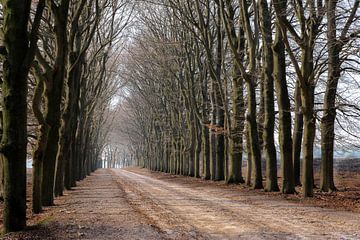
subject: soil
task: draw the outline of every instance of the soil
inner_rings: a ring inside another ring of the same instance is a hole
[[[287,200],[279,193],[261,193],[240,185],[226,185],[222,182],[205,181],[193,178],[177,176],[161,173],[152,173],[144,169],[133,168],[126,170],[112,170],[118,177],[123,189],[132,195],[129,199],[131,203],[139,208],[141,212],[157,224],[163,231],[172,231],[177,228],[186,230],[193,233],[195,237],[200,236],[208,237],[212,239],[360,239],[360,214],[357,207],[354,212],[342,210],[348,205],[335,207],[325,207],[318,193],[313,200],[300,200],[299,196],[294,195]],[[337,194],[328,194],[337,200]],[[156,208],[156,215],[151,211]]]
[[[128,204],[126,195],[119,187],[117,183],[114,179],[114,174],[109,170],[101,169],[78,184],[78,186],[71,191],[67,191],[64,196],[57,199],[54,206],[50,208],[46,208],[44,213],[37,217],[39,219],[30,219],[29,222],[30,227],[27,231],[18,233],[7,234],[1,238],[6,240],[15,239],[97,239],[157,239],[166,239],[164,234],[159,231],[156,227],[147,223],[147,221]]]
[[[335,180],[339,191],[325,194],[317,191],[313,199],[303,199],[300,194],[290,195],[283,195],[279,193],[267,193],[251,189],[243,185],[227,185],[223,182],[216,182],[199,179],[149,171],[145,169],[135,168],[126,169],[100,169],[80,183],[71,191],[67,191],[64,196],[56,199],[55,206],[45,209],[44,213],[34,216],[29,213],[29,230],[22,232],[5,235],[0,239],[360,239],[360,174],[348,172],[337,173]]]

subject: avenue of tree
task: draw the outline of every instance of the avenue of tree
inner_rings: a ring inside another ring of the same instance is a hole
[[[33,171],[32,210],[35,214],[41,212],[43,206],[50,206],[54,204],[54,197],[62,195],[64,189],[70,189],[76,185],[76,181],[81,180],[100,166],[100,158],[105,145],[108,132],[110,104],[111,100],[120,87],[118,62],[126,37],[124,31],[131,22],[133,7],[132,1],[122,0],[5,0],[0,2],[1,10],[1,41],[0,50],[2,67],[1,76],[1,97],[0,196],[4,201],[4,232],[23,230],[26,225],[26,173],[27,159],[32,159]]]
[[[135,157],[136,164],[154,170],[215,180],[224,180],[229,183],[246,183],[254,188],[291,194],[295,192],[295,187],[302,185],[303,197],[312,197],[314,192],[314,152],[321,148],[321,173],[320,190],[326,192],[335,191],[333,166],[334,156],[334,147],[355,149],[358,145],[359,127],[359,58],[360,16],[359,1],[325,0],[292,1],[280,0],[175,0],[161,1],[146,1],[139,5],[139,29],[130,48],[124,75],[128,82],[127,95],[123,105],[126,116],[121,121],[122,131],[128,138],[130,148]],[[242,169],[243,159],[247,159],[246,169]],[[265,185],[263,186],[263,169],[265,169]],[[277,182],[280,175],[282,183]]]
[[[321,150],[320,190],[326,192],[334,191],[334,149],[359,147],[360,125],[360,40],[360,0],[292,0],[136,0],[1,0],[0,5],[1,106],[0,111],[0,196],[4,202],[4,232],[23,230],[26,226],[26,163],[32,159],[32,211],[39,214],[43,206],[54,205],[54,198],[62,194],[99,167],[122,167],[134,164],[154,170],[232,183],[245,183],[257,189],[293,194],[296,186],[302,186],[302,195],[307,198],[314,195],[314,151]],[[265,168],[265,182],[262,176]]]

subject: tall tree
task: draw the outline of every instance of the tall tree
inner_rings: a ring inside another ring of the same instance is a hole
[[[275,144],[274,139],[275,112],[274,109],[274,61],[272,47],[273,43],[272,36],[272,30],[271,13],[266,0],[260,0],[259,5],[259,19],[262,36],[263,47],[262,51],[263,57],[263,64],[262,68],[264,79],[264,101],[265,109],[263,137],[264,141],[264,148],[266,160],[266,185],[265,189],[268,191],[279,191],[277,179],[277,161]],[[288,169],[289,166],[285,165],[283,168],[287,167],[284,171],[292,171],[292,166]]]
[[[294,183],[293,165],[292,150],[291,122],[290,101],[286,77],[286,64],[285,47],[283,41],[281,30],[278,20],[277,20],[275,28],[276,30],[275,37],[272,48],[274,61],[273,72],[275,83],[275,90],[277,97],[278,108],[279,114],[279,139],[280,151],[281,165],[282,187],[282,192],[290,194],[295,192]],[[281,2],[281,8],[286,8],[286,2]]]
[[[238,37],[236,37],[236,32],[233,21],[231,18],[233,10],[230,1],[220,1],[221,8],[223,9],[223,19],[231,50],[234,55],[234,59],[239,71],[247,86],[247,106],[248,112],[246,117],[249,134],[247,138],[250,142],[247,146],[249,147],[248,151],[250,154],[252,163],[253,185],[254,188],[263,188],[261,166],[261,150],[259,144],[259,139],[257,122],[256,117],[256,83],[257,79],[256,66],[256,54],[258,47],[259,31],[257,23],[258,16],[257,15],[257,10],[255,11],[254,20],[255,25],[252,27],[248,3],[245,1],[239,1],[240,17],[239,17],[241,26]],[[244,46],[242,42],[244,38],[247,45],[247,49],[241,49]],[[247,59],[248,65],[244,66],[244,59],[243,55],[245,55]],[[257,9],[255,4],[253,1],[253,6]],[[227,11],[224,10],[226,6]],[[239,53],[239,46],[241,51]]]
[[[321,120],[321,174],[320,189],[326,192],[331,191],[335,191],[336,189],[334,182],[333,166],[334,150],[335,128],[336,108],[335,104],[338,84],[341,74],[341,68],[342,62],[340,58],[340,54],[345,44],[358,35],[356,31],[349,33],[350,28],[353,23],[359,8],[360,1],[356,0],[354,1],[349,15],[341,32],[339,37],[337,37],[337,20],[336,12],[338,1],[336,0],[326,0],[327,26],[327,37],[328,59],[328,71],[325,95],[324,98],[324,109],[323,116]]]
[[[62,0],[59,4],[54,1],[48,1],[48,8],[51,9],[51,13],[54,20],[55,50],[55,56],[53,65],[49,65],[44,59],[38,62],[45,65],[49,79],[50,89],[47,90],[45,95],[46,101],[45,120],[49,127],[48,139],[43,156],[43,170],[42,193],[42,204],[45,206],[49,206],[53,205],[54,199],[55,174],[56,164],[56,158],[58,153],[59,141],[61,114],[61,104],[65,79],[68,54],[68,44],[67,46],[68,39],[67,35],[68,29],[67,30],[70,0]],[[42,57],[38,53],[37,58],[39,59]]]
[[[34,58],[34,52],[37,41],[37,36],[42,14],[44,7],[44,1],[39,1],[37,7],[30,35],[28,31],[28,26],[30,18],[31,4],[30,0],[23,1],[14,0],[2,1],[4,20],[2,27],[3,35],[3,45],[0,51],[3,63],[2,94],[3,116],[3,130],[0,150],[2,159],[4,164],[4,182],[5,186],[4,193],[4,232],[23,230],[26,225],[26,167],[27,145],[27,81],[28,73]]]
[[[80,83],[82,75],[82,70],[84,62],[84,57],[96,32],[100,18],[101,13],[99,3],[97,2],[89,2],[90,6],[95,5],[95,13],[93,17],[90,13],[83,14],[85,9],[87,0],[83,0],[77,4],[71,6],[71,8],[75,10],[71,19],[70,30],[68,36],[68,57],[66,69],[66,79],[64,87],[65,97],[65,104],[63,113],[61,117],[61,123],[59,141],[59,147],[56,162],[55,187],[54,192],[56,196],[62,195],[64,189],[65,167],[70,167],[73,160],[71,155],[72,140],[75,133],[77,120],[76,116],[78,115],[78,105],[80,89]],[[67,179],[67,187],[69,187],[73,184],[70,179]],[[81,29],[89,29],[88,31],[82,32]],[[80,17],[84,17],[83,18],[80,24]],[[114,10],[113,19],[116,10]],[[112,34],[111,30],[109,34]]]
[[[249,64],[248,67],[248,72],[246,72],[243,66],[238,63],[243,76],[246,82],[247,90],[247,104],[248,112],[246,117],[248,124],[249,130],[250,150],[252,159],[252,163],[253,187],[257,189],[263,188],[262,180],[261,159],[261,151],[259,143],[258,133],[258,129],[256,117],[256,96],[255,85],[257,80],[256,67],[256,53],[258,48],[259,32],[257,23],[258,19],[258,12],[256,3],[253,0],[252,5],[254,9],[254,29],[252,29],[251,18],[250,18],[248,1],[244,0],[239,1],[240,7],[240,16],[243,28],[244,28],[246,42],[248,47],[247,50],[247,55]]]
[[[231,1],[227,0],[228,1],[220,1],[220,7],[222,11],[222,16],[228,38],[233,52],[235,52],[233,62],[232,90],[231,94],[232,106],[232,114],[229,131],[229,145],[228,152],[229,150],[228,172],[227,183],[243,183],[242,171],[243,143],[243,137],[245,117],[244,90],[244,79],[237,63],[237,58],[241,57],[243,60],[242,53],[245,49],[245,41],[243,28],[241,26],[240,21],[238,26],[239,32],[237,33],[235,24],[235,11]]]
[[[316,131],[316,127],[315,123],[316,119],[314,108],[315,89],[316,81],[315,74],[314,57],[315,41],[320,31],[320,25],[323,19],[324,11],[322,1],[316,2],[312,0],[308,2],[305,7],[303,1],[296,1],[295,6],[296,16],[300,26],[301,37],[299,36],[296,30],[287,19],[286,8],[282,8],[281,2],[277,0],[274,0],[274,5],[276,14],[279,20],[286,49],[288,53],[297,75],[301,92],[302,111],[304,118],[304,133],[302,146],[303,166],[303,194],[305,197],[309,197],[313,196],[313,158],[314,142]],[[289,41],[287,31],[291,34],[295,41],[301,49],[301,66],[298,62]]]
[[[34,71],[34,75],[36,79],[36,85],[32,102],[32,107],[34,115],[38,122],[39,126],[39,130],[37,142],[33,156],[33,166],[32,205],[32,209],[33,213],[40,213],[42,210],[42,193],[41,189],[43,174],[43,157],[45,150],[48,138],[49,129],[49,125],[46,123],[42,109],[42,101],[46,91],[50,88],[47,81],[47,77],[40,68],[39,64],[36,62],[33,67]]]

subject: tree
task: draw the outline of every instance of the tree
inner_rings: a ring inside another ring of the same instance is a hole
[[[28,29],[31,7],[31,1],[2,1],[4,20],[2,27],[3,35],[3,45],[1,48],[1,55],[3,63],[2,93],[3,117],[3,130],[0,150],[2,159],[4,164],[4,182],[5,186],[4,193],[4,231],[8,232],[22,230],[26,227],[26,171],[27,127],[27,81],[28,73],[34,57],[38,31],[44,6],[44,1],[39,1],[37,7],[30,35]]]
[[[291,121],[290,102],[286,77],[286,64],[285,47],[283,40],[280,24],[277,19],[276,25],[276,29],[275,38],[272,46],[273,54],[273,59],[274,63],[273,68],[273,73],[275,81],[275,91],[277,96],[277,100],[279,112],[279,136],[280,154],[282,170],[281,169],[282,183],[282,192],[290,194],[295,192],[293,168],[292,143],[291,128],[292,126]],[[281,8],[286,8],[286,2],[281,2]]]
[[[266,162],[266,185],[265,189],[268,191],[279,191],[277,176],[277,163],[276,150],[274,140],[275,111],[274,108],[274,79],[273,75],[279,73],[274,71],[274,62],[272,46],[273,46],[272,35],[272,31],[271,14],[266,0],[261,0],[259,3],[260,27],[262,35],[262,45],[263,63],[262,68],[264,79],[264,103],[265,107],[264,126],[264,131],[263,133]],[[292,171],[292,166],[283,165],[283,171]]]
[[[331,191],[335,191],[336,189],[334,182],[333,169],[334,147],[334,143],[335,133],[334,133],[336,113],[336,108],[335,104],[337,92],[337,87],[341,74],[341,68],[342,62],[340,58],[340,54],[345,44],[347,43],[359,33],[359,31],[349,32],[351,26],[354,22],[360,2],[359,0],[354,1],[351,9],[339,37],[337,37],[337,20],[336,12],[338,1],[326,1],[327,27],[327,37],[328,59],[328,68],[326,88],[324,99],[324,109],[323,116],[321,119],[321,157],[322,155],[321,164],[321,176],[320,189],[326,192]]]
[[[220,1],[223,11],[223,12],[223,19],[231,50],[234,55],[234,62],[246,84],[247,88],[247,106],[248,112],[246,117],[249,134],[247,139],[251,142],[246,146],[250,147],[247,151],[251,153],[252,168],[253,176],[253,188],[263,188],[262,182],[261,163],[261,150],[259,144],[259,137],[256,116],[256,92],[255,94],[256,87],[255,85],[257,80],[256,67],[256,55],[259,33],[257,25],[257,13],[255,13],[254,20],[255,24],[254,29],[252,27],[247,1],[239,1],[240,13],[240,20],[241,26],[238,37],[236,37],[236,31],[231,16],[233,16],[234,12],[229,1],[224,4],[224,1]],[[243,61],[243,53],[244,51],[249,66],[245,67]],[[243,37],[245,40],[247,45],[247,49],[243,48]],[[226,5],[228,12],[223,10]],[[255,4],[253,3],[254,8],[256,8]]]
[[[315,40],[319,33],[319,28],[323,18],[324,13],[322,3],[321,1],[315,4],[315,1],[310,1],[307,7],[305,7],[302,1],[297,1],[295,5],[296,15],[299,22],[301,33],[300,37],[287,19],[286,12],[286,8],[281,8],[281,2],[275,0],[274,3],[275,11],[282,29],[282,34],[287,52],[295,69],[299,81],[299,85],[301,92],[302,111],[304,118],[304,133],[302,146],[303,166],[303,194],[305,197],[309,197],[313,196],[313,160],[314,140],[316,132],[316,127],[315,123],[316,119],[314,108],[314,98],[316,81],[315,77],[314,56]],[[287,32],[290,32],[294,39],[301,49],[301,67],[299,64],[290,45]],[[307,15],[304,14],[306,10]]]
[[[40,67],[36,61],[34,65],[34,74],[37,81],[32,102],[32,108],[34,115],[38,122],[39,126],[39,135],[37,140],[37,144],[35,150],[33,154],[33,174],[32,211],[35,213],[40,213],[42,210],[42,193],[41,189],[43,174],[43,156],[46,146],[48,138],[49,130],[49,126],[46,122],[41,107],[41,103],[44,96],[45,92],[49,87],[46,77],[42,73]]]
[[[239,57],[245,48],[245,41],[243,28],[239,25],[239,34],[236,33],[236,28],[234,24],[235,20],[235,11],[230,1],[220,1],[220,5],[223,20],[230,43],[231,41],[232,50],[237,54],[234,54],[233,65],[232,88],[232,116],[229,129],[229,153],[228,172],[227,183],[243,183],[242,171],[243,143],[243,137],[245,117],[244,90],[244,79],[241,74],[239,67],[236,62],[236,58]]]
[[[48,1],[48,8],[51,9],[51,14],[54,19],[55,52],[55,54],[53,65],[48,64],[41,54],[37,54],[37,58],[46,70],[46,74],[48,78],[50,88],[45,93],[46,103],[44,120],[49,127],[49,130],[46,145],[43,155],[43,177],[41,189],[42,193],[42,202],[43,206],[49,206],[53,205],[54,197],[54,191],[56,163],[56,159],[58,152],[59,133],[61,116],[61,103],[66,73],[66,69],[68,53],[67,42],[68,42],[67,29],[70,1],[68,0],[62,0],[58,5],[53,1]]]

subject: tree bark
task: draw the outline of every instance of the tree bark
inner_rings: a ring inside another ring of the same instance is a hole
[[[211,119],[209,131],[209,136],[210,156],[210,178],[211,180],[215,180],[216,164],[216,148],[217,136],[214,127],[216,124],[216,111],[215,88],[216,88],[214,80],[212,80],[211,83]]]
[[[264,109],[265,117],[264,115],[263,136],[264,148],[266,160],[266,184],[265,191],[279,191],[277,179],[277,161],[276,150],[274,140],[275,110],[274,112],[274,80],[273,75],[274,67],[274,63],[272,47],[272,32],[271,15],[266,0],[261,0],[259,5],[260,19],[260,26],[263,37],[263,62],[264,90]]]
[[[248,109],[247,120],[249,128],[249,139],[250,149],[252,161],[252,178],[253,180],[252,185],[254,189],[263,189],[262,179],[261,158],[261,151],[258,139],[258,135],[256,117],[256,100],[255,85],[253,79],[249,80],[251,81],[247,81],[248,97]]]
[[[340,54],[341,48],[341,44],[337,41],[336,34],[336,9],[337,1],[327,1],[327,36],[328,58],[328,76],[324,101],[324,110],[320,128],[321,130],[321,156],[320,191],[329,192],[337,190],[334,183],[333,164],[334,141],[335,135],[334,128],[334,124],[336,116],[336,109],[335,105],[338,82],[340,78],[341,66]]]
[[[242,176],[242,169],[243,145],[244,119],[245,121],[244,110],[243,84],[243,80],[239,72],[235,66],[234,73],[232,84],[232,100],[233,104],[232,111],[232,118],[230,130],[229,147],[229,169],[228,174],[227,183],[243,183],[245,182]]]
[[[314,178],[313,173],[313,152],[316,129],[315,121],[316,121],[314,110],[314,95],[315,87],[313,84],[309,75],[313,73],[313,55],[311,47],[303,50],[302,57],[302,72],[304,79],[308,79],[307,81],[308,85],[300,84],[301,92],[301,99],[303,104],[304,124],[304,133],[302,146],[303,150],[302,154],[303,156],[303,193],[304,197],[312,197],[313,195]]]
[[[45,121],[41,108],[42,100],[46,90],[46,75],[43,74],[41,70],[36,63],[34,66],[35,75],[37,80],[37,84],[35,88],[32,106],[33,112],[39,124],[39,131],[38,136],[37,145],[33,154],[33,175],[32,210],[35,214],[42,212],[42,192],[41,188],[43,175],[43,157],[47,144],[49,129],[49,127]]]
[[[244,35],[247,42],[248,49],[247,50],[249,65],[248,64],[249,73],[245,73],[242,71],[243,78],[245,79],[247,88],[247,104],[248,112],[246,117],[249,131],[249,141],[252,159],[252,177],[253,181],[252,185],[254,189],[259,189],[263,188],[262,180],[261,157],[261,148],[259,144],[259,138],[257,121],[256,116],[257,113],[256,108],[256,82],[257,78],[256,59],[256,48],[258,44],[258,33],[256,28],[253,32],[251,25],[249,13],[249,9],[248,2],[244,0],[239,1],[241,11],[240,14],[242,25],[245,35]],[[257,18],[257,11],[256,4],[254,4],[255,11],[255,18]],[[239,67],[241,66],[239,63]]]
[[[292,153],[294,169],[294,180],[295,186],[300,186],[301,184],[300,176],[301,156],[302,145],[303,129],[303,114],[301,111],[301,105],[302,107],[301,98],[301,91],[299,85],[299,80],[297,80],[295,88],[295,92],[294,96],[295,102],[295,118],[294,123],[293,140]]]
[[[245,133],[246,139],[246,145],[247,161],[246,178],[246,184],[247,186],[251,186],[252,178],[252,167],[253,169],[252,162],[251,150],[250,141],[250,132],[248,124],[246,124],[246,129]]]
[[[216,126],[221,132],[217,134],[216,147],[216,159],[215,180],[224,180],[225,176],[224,177],[225,159],[225,145],[224,126],[225,116],[224,105],[225,103],[222,97],[223,93],[222,95],[223,90],[222,85],[221,76],[223,56],[223,31],[221,21],[221,13],[220,8],[217,8],[217,15],[216,22],[217,20],[216,29],[217,42],[216,51],[216,57],[215,76],[213,76],[216,86],[215,90],[216,112]]]
[[[276,90],[278,103],[279,113],[279,136],[280,152],[281,162],[282,170],[281,168],[282,182],[282,193],[291,194],[295,192],[294,175],[293,171],[292,144],[291,121],[290,102],[288,93],[286,80],[285,61],[284,47],[280,40],[274,43],[274,60],[275,64],[274,75],[276,80]],[[280,33],[277,37],[281,38]]]
[[[30,15],[31,5],[31,0],[9,0],[2,2],[3,12],[3,21],[2,28],[3,42],[4,46],[1,46],[0,52],[3,61],[2,66],[3,70],[2,85],[2,119],[3,129],[0,148],[1,160],[3,164],[4,178],[4,210],[3,214],[4,224],[4,232],[18,231],[24,229],[26,225],[26,178],[27,134],[27,96],[28,88],[27,76],[34,57],[34,51],[37,41],[37,33],[40,22],[43,9],[43,1],[39,1],[30,35],[28,32],[28,23]]]
[[[53,13],[55,17],[55,21],[56,51],[56,57],[51,78],[51,87],[46,95],[47,101],[47,107],[45,115],[45,119],[50,128],[47,145],[44,155],[44,159],[43,168],[44,172],[42,184],[42,201],[44,206],[49,206],[53,205],[54,199],[54,191],[57,165],[62,164],[56,161],[58,152],[59,144],[61,113],[61,103],[65,78],[68,54],[67,56],[68,49],[67,40],[67,23],[69,7],[69,0],[63,0],[58,8],[54,8]]]
[[[287,194],[291,194],[295,192],[294,180],[292,151],[291,120],[290,102],[286,78],[286,65],[285,48],[282,37],[281,30],[278,22],[276,25],[276,30],[275,39],[273,45],[274,69],[273,73],[275,81],[275,91],[277,95],[277,101],[279,112],[279,137],[280,153],[281,165],[282,187],[281,192]]]

